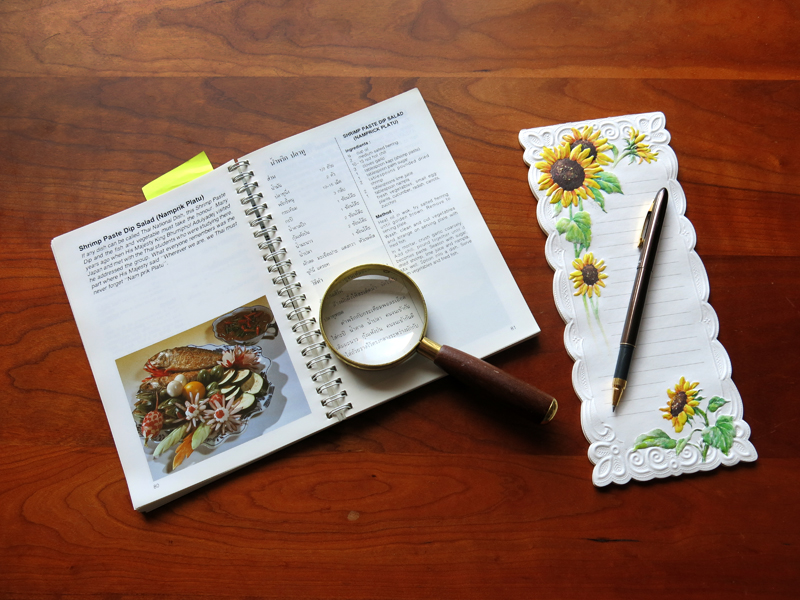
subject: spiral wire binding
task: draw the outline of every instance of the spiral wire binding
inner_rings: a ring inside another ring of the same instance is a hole
[[[277,294],[282,297],[281,305],[287,311],[286,318],[292,323],[291,330],[298,344],[303,346],[301,353],[308,361],[304,364],[309,371],[317,393],[322,396],[320,403],[327,409],[326,418],[344,419],[348,410],[352,409],[352,403],[346,402],[347,392],[341,388],[342,380],[336,376],[337,370],[336,365],[331,364],[331,355],[325,351],[327,347],[315,317],[311,316],[312,308],[306,304],[306,295],[302,293],[302,285],[297,279],[296,272],[291,269],[292,261],[288,258],[286,249],[281,246],[282,240],[277,234],[277,227],[271,224],[272,218],[262,192],[257,191],[259,186],[248,160],[239,160],[228,167],[242,206],[246,206],[245,213],[254,236],[259,241],[258,248],[266,253],[262,255],[274,284],[279,287]]]

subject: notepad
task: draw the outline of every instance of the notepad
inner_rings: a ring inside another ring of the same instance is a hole
[[[743,414],[743,402],[731,376],[731,361],[717,338],[719,323],[709,299],[709,285],[703,262],[695,251],[695,232],[685,213],[687,200],[677,179],[678,165],[662,113],[649,113],[521,130],[519,137],[529,169],[529,183],[537,202],[537,221],[547,234],[546,257],[554,272],[554,299],[566,326],[563,340],[573,361],[572,384],[582,403],[581,422],[594,468],[592,478],[596,486],[704,471],[757,458]],[[638,242],[646,212],[660,187],[668,188],[670,200],[625,394],[615,413],[611,409],[611,385],[623,327],[639,257]]]

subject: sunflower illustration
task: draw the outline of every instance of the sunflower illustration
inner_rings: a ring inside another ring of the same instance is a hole
[[[571,150],[569,144],[563,143],[555,149],[543,148],[542,153],[545,160],[534,164],[542,173],[539,182],[539,190],[547,190],[546,196],[550,198],[550,204],[561,203],[564,208],[571,205],[578,206],[579,198],[595,197],[592,189],[599,189],[600,185],[595,179],[597,174],[602,171],[602,167],[591,159],[591,148],[583,148],[579,145]]]
[[[577,147],[582,151],[588,148],[590,151],[589,156],[592,160],[601,165],[607,165],[611,163],[612,159],[604,153],[613,149],[606,138],[600,138],[601,131],[594,132],[593,126],[584,126],[580,131],[576,128],[572,128],[572,135],[567,134],[563,138],[564,142],[568,144],[571,151]]]
[[[644,161],[650,163],[657,160],[658,151],[654,152],[650,149],[650,145],[643,143],[646,135],[641,133],[636,129],[631,128],[629,139],[625,140],[626,147],[622,156],[630,156],[630,162],[634,161],[637,157],[640,165]]]
[[[601,287],[605,287],[604,279],[609,276],[603,272],[606,267],[603,260],[596,260],[592,253],[586,253],[582,259],[575,259],[572,264],[577,270],[569,275],[569,277],[577,291],[573,294],[576,296],[583,295],[588,295],[591,299],[592,295],[601,296]]]
[[[683,376],[673,390],[668,388],[667,393],[669,397],[666,408],[659,408],[660,411],[664,412],[663,418],[671,421],[673,427],[676,433],[680,433],[688,419],[695,415],[694,407],[698,406],[700,402],[695,399],[699,390],[696,389],[700,382],[688,383]]]

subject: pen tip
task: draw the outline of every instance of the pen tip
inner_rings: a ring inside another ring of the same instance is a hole
[[[619,378],[614,378],[612,385],[612,412],[615,412],[616,408],[620,401],[624,390],[627,384],[626,380]]]

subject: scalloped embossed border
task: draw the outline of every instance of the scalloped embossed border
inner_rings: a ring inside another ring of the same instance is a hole
[[[714,469],[719,466],[757,460],[757,452],[749,440],[750,428],[742,418],[743,408],[741,397],[731,378],[731,364],[727,353],[717,338],[719,323],[716,313],[708,302],[710,289],[704,264],[695,250],[696,236],[692,223],[685,217],[686,197],[677,179],[677,158],[669,145],[670,139],[663,113],[655,112],[577,122],[520,130],[519,141],[524,151],[523,160],[529,166],[528,183],[537,201],[537,221],[548,237],[545,246],[546,259],[554,271],[553,294],[557,310],[565,322],[564,339],[565,348],[574,362],[572,373],[573,386],[582,403],[581,418],[583,432],[590,444],[588,456],[594,467],[592,480],[595,485],[602,486],[612,483],[624,484],[633,479],[642,481]],[[601,137],[616,139],[625,136],[631,127],[647,134],[652,148],[659,151],[659,162],[665,165],[671,201],[677,212],[682,237],[689,255],[692,279],[701,302],[702,321],[709,339],[718,375],[734,420],[735,434],[733,445],[728,455],[714,449],[703,463],[698,449],[687,445],[679,456],[673,451],[655,447],[637,451],[625,447],[610,425],[598,418],[589,383],[588,371],[583,352],[583,338],[579,329],[571,300],[572,288],[566,271],[562,268],[564,251],[555,228],[556,221],[549,203],[543,202],[537,184],[540,173],[533,165],[542,158],[542,148],[555,146],[574,127],[590,126],[602,132]]]

